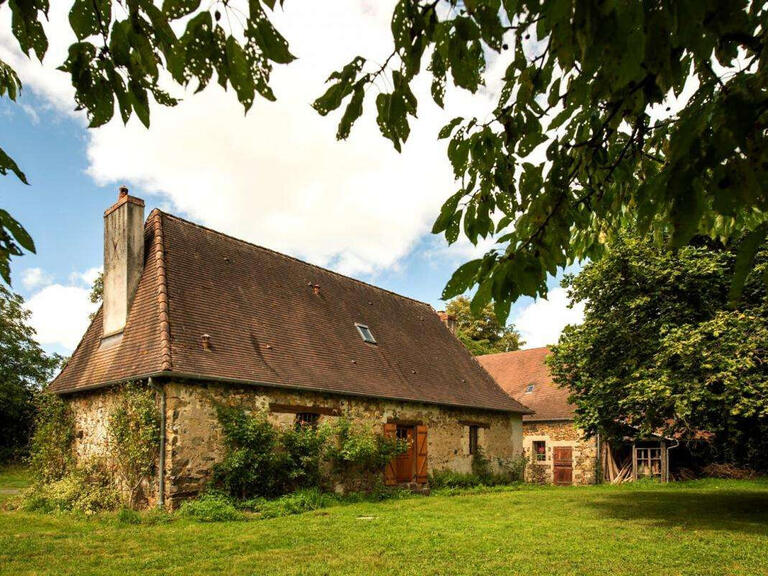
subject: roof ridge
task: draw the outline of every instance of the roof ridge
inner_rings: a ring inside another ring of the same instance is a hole
[[[550,346],[540,346],[540,347],[521,349],[513,350],[502,352],[498,352],[480,355],[478,358],[486,357],[499,356],[528,352],[540,351],[545,350],[549,350]]]
[[[152,248],[150,254],[154,255],[157,269],[157,303],[158,307],[157,311],[160,330],[161,360],[161,371],[172,371],[172,357],[170,339],[170,322],[165,255],[164,242],[164,236],[162,222],[163,212],[155,208],[148,217],[154,219],[152,223],[154,235]]]
[[[164,212],[158,209],[154,209],[153,212],[158,212],[165,216],[196,227],[201,229],[238,242],[273,254],[286,259],[294,261],[319,270],[363,285],[428,307],[434,311],[434,308],[428,303],[381,287],[350,276],[345,275],[335,271],[263,246],[236,237],[170,213]]]

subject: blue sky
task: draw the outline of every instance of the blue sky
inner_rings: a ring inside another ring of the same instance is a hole
[[[427,302],[441,309],[440,291],[456,266],[488,249],[490,241],[477,248],[464,241],[449,249],[442,237],[432,236],[428,231],[443,199],[453,192],[455,185],[442,143],[435,140],[437,129],[457,111],[483,113],[482,108],[490,99],[484,95],[450,95],[445,111],[429,105],[427,96],[403,153],[398,155],[378,133],[371,113],[363,119],[347,143],[334,141],[336,118],[320,118],[308,105],[321,88],[329,66],[348,59],[349,45],[366,46],[375,51],[391,42],[387,23],[392,7],[351,3],[316,12],[306,5],[291,13],[287,5],[283,29],[300,61],[273,77],[279,103],[257,102],[246,117],[233,96],[214,86],[200,95],[182,94],[184,102],[173,110],[154,106],[150,131],[133,122],[124,127],[118,120],[99,130],[87,130],[82,114],[74,113],[67,76],[55,70],[56,59],[67,47],[66,10],[51,15],[51,57],[42,66],[15,54],[12,40],[0,34],[0,57],[16,66],[26,86],[19,104],[0,100],[0,124],[4,147],[22,167],[32,185],[26,187],[11,176],[0,179],[0,204],[18,218],[35,238],[38,253],[13,260],[14,289],[27,298],[43,346],[50,351],[69,353],[87,324],[89,284],[102,262],[102,213],[116,198],[118,185],[125,184],[147,203],[147,213],[155,206],[200,223]],[[565,322],[578,320],[580,312],[567,309],[563,290],[554,290],[549,302],[520,299],[511,314],[531,346],[553,342]],[[347,18],[355,26],[340,26],[351,37],[318,37]]]

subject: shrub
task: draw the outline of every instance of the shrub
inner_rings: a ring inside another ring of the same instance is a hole
[[[142,519],[140,514],[136,510],[129,508],[121,508],[116,517],[119,524],[129,525],[133,525],[140,524]]]
[[[255,510],[259,512],[262,518],[271,518],[299,514],[310,511],[316,510],[330,506],[338,502],[338,500],[334,495],[323,492],[317,488],[312,488],[298,491],[274,500],[263,501]]]
[[[115,471],[128,493],[128,505],[135,506],[139,498],[142,483],[153,474],[159,449],[160,427],[159,415],[154,392],[151,388],[129,383],[117,390],[116,404],[109,417],[108,428],[110,439],[110,454],[115,467]]]
[[[442,470],[437,470],[432,473],[429,478],[429,484],[431,489],[437,490],[447,488],[469,488],[479,486],[483,484],[482,480],[478,475],[471,473],[461,473],[446,469]]]
[[[347,489],[370,491],[381,484],[381,474],[386,464],[398,455],[407,451],[407,445],[405,441],[387,437],[374,431],[370,425],[361,423],[352,423],[348,418],[339,418],[332,429],[333,441],[329,443],[327,454],[334,472]]]
[[[429,482],[432,489],[453,489],[457,488],[464,489],[474,488],[483,486],[487,487],[508,485],[523,481],[527,462],[526,457],[521,455],[507,460],[497,459],[498,472],[492,472],[490,463],[479,449],[473,458],[472,466],[473,472],[468,474],[456,472],[447,469],[434,471],[430,476]]]
[[[279,431],[279,446],[285,451],[287,459],[288,490],[293,490],[320,486],[322,482],[321,471],[321,463],[325,454],[325,449],[331,429],[327,426],[300,426],[295,428]]]
[[[48,483],[60,480],[65,477],[74,462],[72,448],[74,437],[74,417],[68,405],[56,395],[46,392],[42,392],[36,396],[37,415],[35,419],[35,431],[31,440],[29,462],[36,483]]]
[[[218,418],[223,430],[226,453],[224,460],[214,467],[214,483],[229,494],[242,500],[260,496],[278,496],[284,491],[290,476],[290,460],[287,453],[279,449],[278,431],[268,420],[266,414],[262,412],[252,415],[247,414],[242,408],[217,405]]]
[[[114,486],[111,476],[102,461],[94,460],[82,467],[73,469],[60,479],[47,483],[39,483],[32,486],[23,496],[21,506],[24,510],[47,512],[72,511],[93,514],[98,512],[117,509],[121,504],[120,494]]]
[[[196,499],[184,502],[179,509],[179,513],[183,516],[189,517],[201,522],[216,522],[240,520],[244,519],[243,513],[238,510],[233,503],[227,496],[220,493],[205,493]]]
[[[480,479],[482,484],[489,485],[492,477],[490,462],[485,455],[483,450],[480,446],[476,446],[475,453],[473,454],[471,463],[472,473]]]

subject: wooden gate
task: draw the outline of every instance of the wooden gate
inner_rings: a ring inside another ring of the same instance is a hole
[[[572,468],[573,464],[572,451],[572,447],[568,446],[555,446],[553,449],[553,481],[555,485],[572,485]]]

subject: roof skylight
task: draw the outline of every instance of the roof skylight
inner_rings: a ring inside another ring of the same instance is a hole
[[[368,326],[358,323],[354,323],[357,329],[364,342],[372,344],[377,344],[377,343],[371,331]]]

